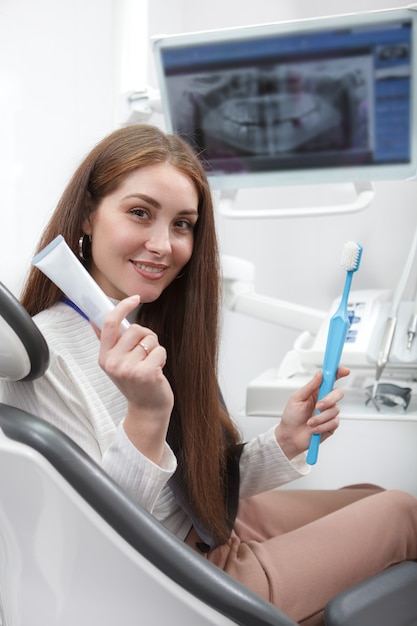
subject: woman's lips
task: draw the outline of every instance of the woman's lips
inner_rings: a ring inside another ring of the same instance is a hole
[[[167,270],[167,266],[163,265],[159,265],[142,262],[132,261],[131,262],[136,269],[141,275],[151,279],[157,279],[161,277]]]

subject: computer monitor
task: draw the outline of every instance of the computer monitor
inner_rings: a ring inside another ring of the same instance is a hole
[[[184,137],[201,157],[213,188],[226,189],[287,184],[353,182],[413,178],[417,170],[417,11],[411,8],[404,8],[175,35],[155,37],[153,42],[158,80],[167,129]]]

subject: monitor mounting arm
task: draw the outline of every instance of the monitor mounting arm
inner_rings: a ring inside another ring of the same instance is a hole
[[[291,208],[284,207],[247,209],[237,209],[235,206],[237,190],[221,190],[218,206],[219,213],[224,217],[236,219],[284,218],[289,217],[307,217],[339,214],[356,212],[367,208],[373,201],[375,193],[371,182],[361,182],[359,183],[353,183],[356,194],[355,199],[351,202],[338,205],[306,206]]]
[[[257,294],[254,287],[254,267],[252,263],[239,258],[223,255],[222,260],[223,287],[224,293],[224,303],[227,309],[290,328],[301,331],[307,331],[314,336],[328,317],[328,313],[319,310],[278,299]]]

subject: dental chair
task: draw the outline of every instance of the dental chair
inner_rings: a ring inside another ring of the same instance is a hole
[[[119,486],[68,437],[47,422],[22,410],[0,402],[0,626],[113,626],[118,623],[126,626],[176,624],[183,626],[294,626],[294,622],[273,606],[232,579],[178,540],[147,512],[131,501]],[[330,626],[399,626],[417,623],[417,563],[402,563],[333,599],[326,610],[326,623]],[[42,375],[48,366],[49,353],[46,343],[33,321],[11,293],[0,282],[0,378],[32,381]]]

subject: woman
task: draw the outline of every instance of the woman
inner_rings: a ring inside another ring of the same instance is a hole
[[[35,267],[30,271],[21,300],[46,337],[51,353],[50,367],[42,378],[34,382],[2,384],[3,400],[48,419],[68,434],[141,504],[174,533],[215,564],[270,601],[300,623],[320,624],[325,603],[337,592],[400,560],[417,558],[417,500],[408,494],[366,486],[326,492],[271,490],[307,472],[304,453],[314,431],[327,438],[336,430],[342,390],[336,389],[317,403],[321,373],[292,396],[277,427],[243,445],[222,401],[217,382],[219,299],[219,267],[212,201],[204,171],[191,149],[178,137],[166,135],[152,126],[139,125],[117,130],[101,141],[79,166],[62,197],[39,244],[39,251],[60,233],[117,307],[107,318],[101,332]],[[121,335],[119,325],[126,315],[134,323]],[[347,368],[339,368],[339,377],[348,375]]]

